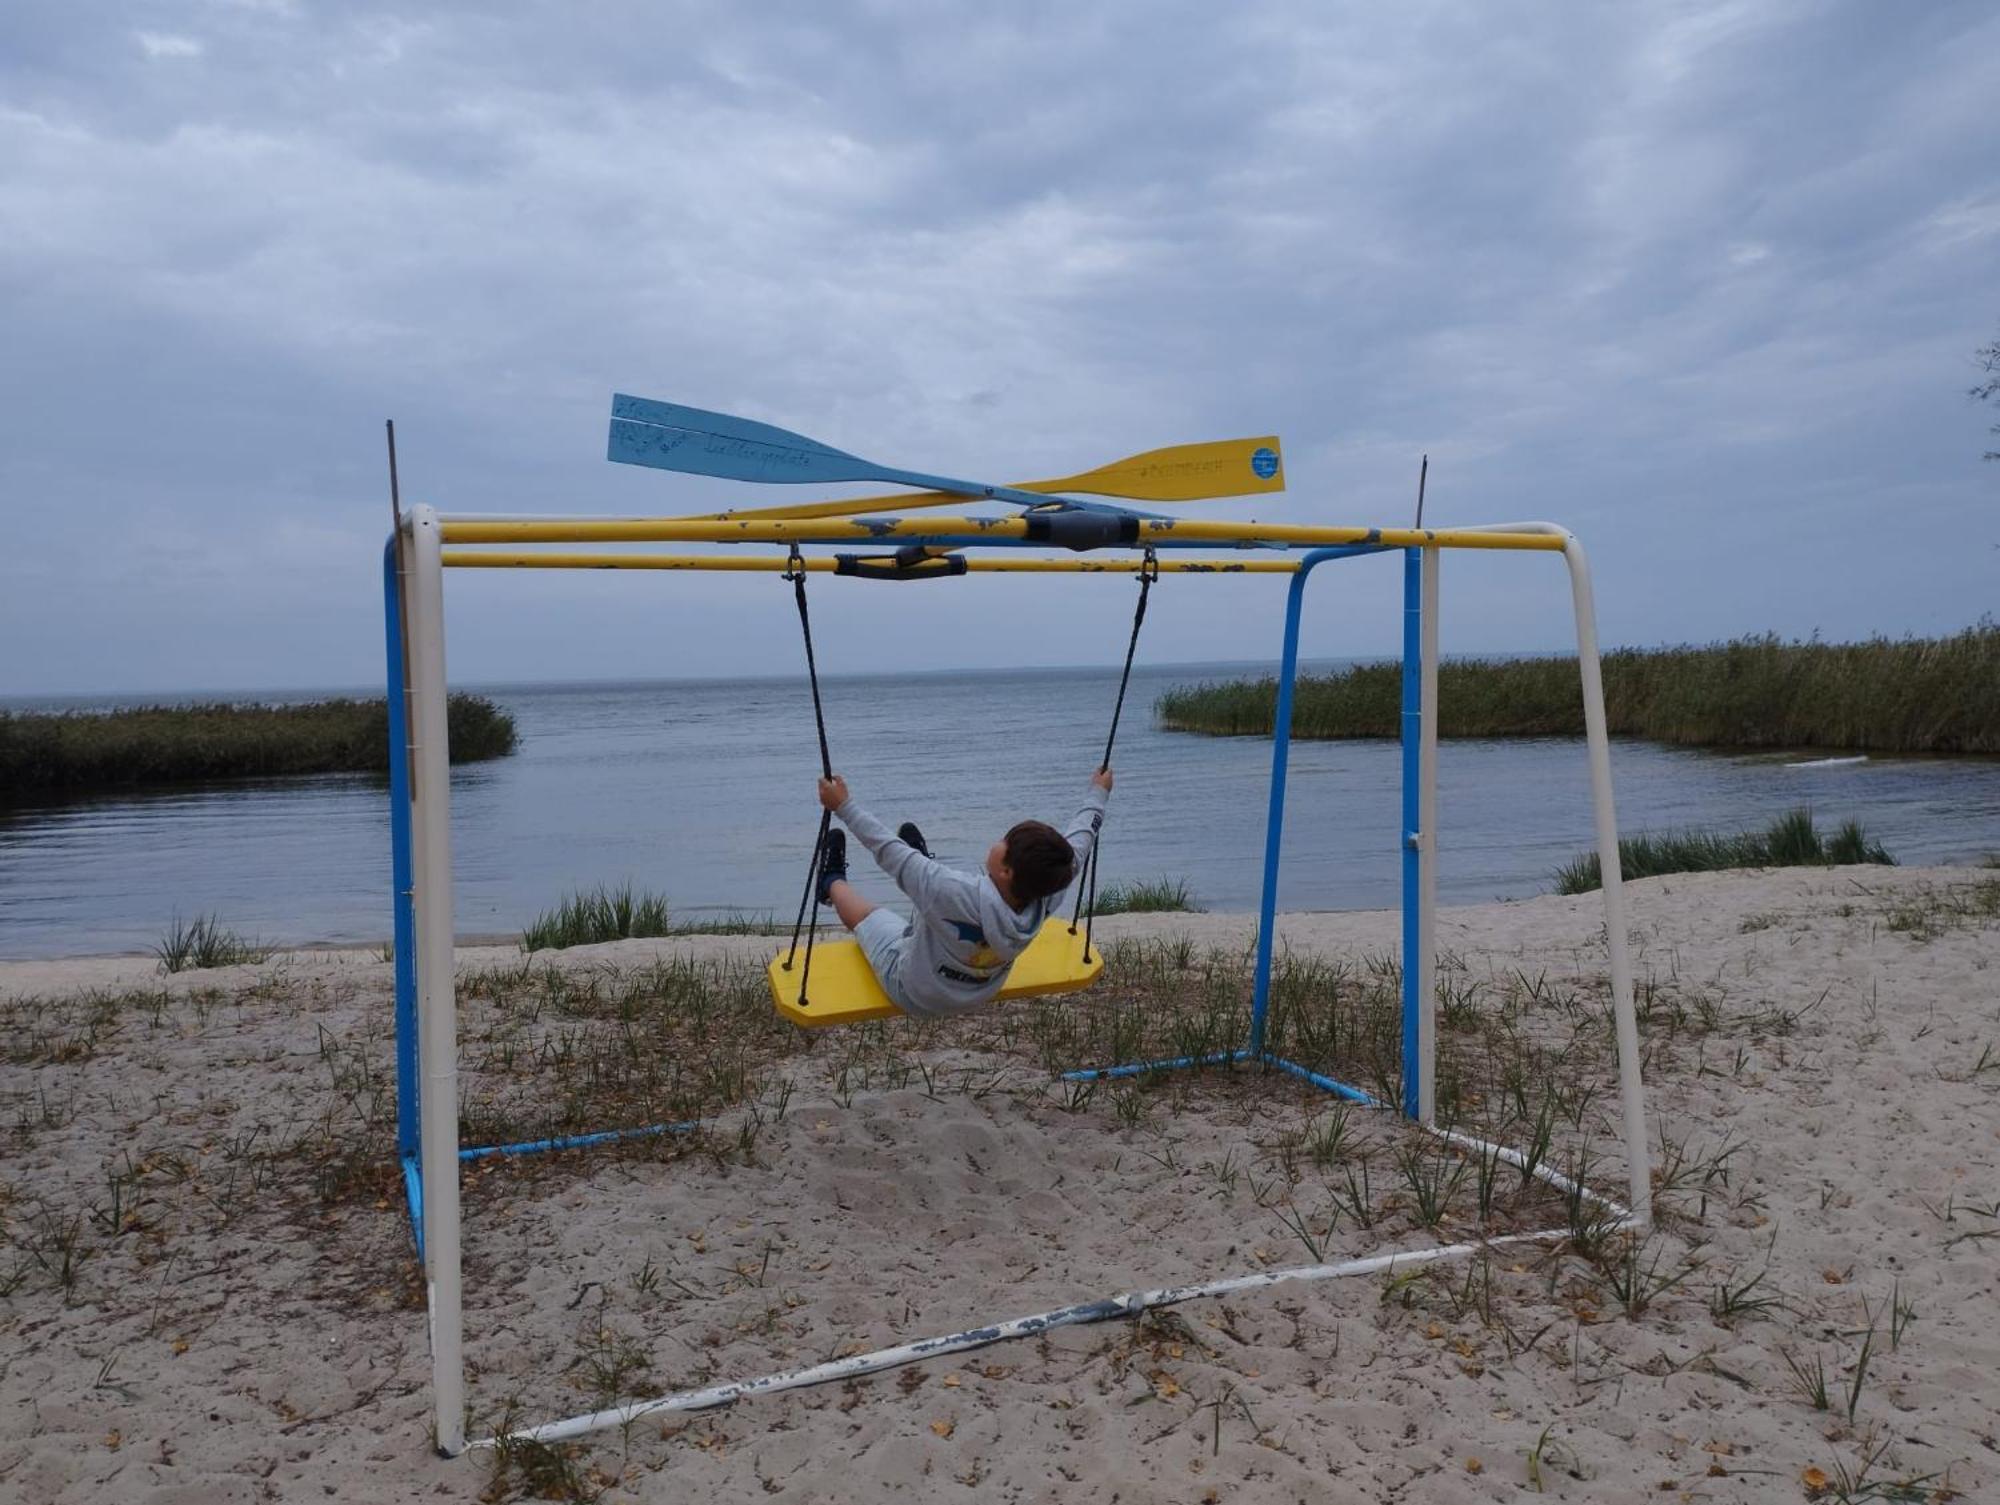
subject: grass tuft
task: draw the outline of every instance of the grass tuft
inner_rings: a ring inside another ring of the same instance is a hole
[[[1961,633],[1940,639],[1873,639],[1858,643],[1787,642],[1772,634],[1709,645],[1609,652],[1601,659],[1610,732],[1685,745],[2000,753],[2000,623],[1989,617]],[[1513,660],[1456,660],[1440,664],[1440,734],[1447,737],[1581,736],[1584,730],[1578,661],[1573,656]],[[1400,734],[1401,664],[1386,661],[1297,681],[1292,735],[1301,739],[1394,738]],[[1223,735],[1270,735],[1275,721],[1276,681],[1268,678],[1175,687],[1157,700],[1154,710],[1168,729]]]
[[[613,887],[606,885],[569,895],[523,930],[520,942],[523,951],[530,952],[627,939],[703,934],[726,935],[762,935],[783,933],[774,916],[768,912],[724,911],[699,914],[679,921],[672,919],[666,897],[632,887],[629,882]]]
[[[1164,878],[1115,882],[1101,888],[1096,897],[1094,912],[1100,916],[1124,913],[1182,912],[1200,912],[1204,908],[1196,899],[1186,878]]]
[[[614,887],[604,885],[568,896],[552,909],[545,912],[523,931],[520,944],[524,951],[531,952],[642,937],[660,937],[673,933],[668,904],[663,896],[634,889],[630,882]]]
[[[269,955],[269,950],[222,926],[215,915],[201,916],[185,923],[176,915],[167,931],[153,949],[163,972],[174,973],[262,961]]]
[[[1852,820],[1846,821],[1828,838],[1819,833],[1809,810],[1799,807],[1777,818],[1765,831],[1720,835],[1691,831],[1620,838],[1620,869],[1627,880],[1677,873],[1746,868],[1854,864],[1895,865],[1896,859]],[[1596,891],[1601,885],[1601,868],[1597,852],[1588,852],[1555,870],[1556,893],[1569,895]]]

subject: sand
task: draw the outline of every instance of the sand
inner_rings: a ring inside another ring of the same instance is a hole
[[[1662,1230],[1636,1252],[1639,1284],[1665,1286],[1628,1311],[1606,1262],[1512,1248],[1447,1275],[1298,1284],[1026,1341],[599,1437],[561,1461],[562,1485],[604,1500],[1499,1500],[1789,1500],[1927,1478],[1900,1499],[2000,1497],[2000,874],[1859,868],[1658,878],[1631,886],[1632,936],[1656,1013],[1647,1072],[1652,1130],[1709,1170],[1664,1179]],[[145,957],[0,964],[7,1051],[0,1065],[0,1501],[476,1500],[531,1492],[518,1470],[496,1488],[490,1455],[442,1461],[427,1446],[428,1360],[406,1225],[393,1194],[323,1201],[300,1162],[257,1151],[378,1105],[388,1069],[388,967],[368,952],[313,952],[163,979]],[[1180,1089],[1129,1120],[1109,1094],[1079,1106],[1018,1059],[980,1058],[947,1040],[866,1081],[832,1079],[833,1046],[816,1051],[749,1154],[571,1156],[534,1171],[485,1162],[466,1177],[467,1324],[475,1431],[587,1409],[597,1396],[732,1379],[1130,1288],[1306,1263],[1302,1242],[1258,1192],[1277,1147],[1325,1106],[1253,1073]],[[1601,983],[1601,925],[1594,900],[1550,898],[1445,911],[1438,934],[1459,978],[1542,976],[1586,992]],[[1394,949],[1393,914],[1286,916],[1280,935],[1295,953],[1358,958]],[[666,952],[761,956],[768,941],[716,937],[579,949],[558,965],[612,974]],[[1242,946],[1243,916],[1125,916],[1105,932]],[[1382,1247],[1375,1233],[1348,1224],[1326,1241],[1329,1259]],[[1793,1369],[1818,1363],[1830,1393],[1818,1410]],[[464,949],[463,968],[518,962],[506,948]],[[1409,1136],[1385,1121],[1363,1126],[1383,1156]],[[1670,1039],[1660,1020],[1673,1008],[1706,1024]]]

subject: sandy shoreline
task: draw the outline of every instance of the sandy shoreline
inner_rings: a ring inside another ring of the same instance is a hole
[[[1339,1281],[1190,1305],[1144,1323],[1087,1328],[598,1439],[560,1464],[585,1498],[1407,1500],[1577,1499],[1781,1500],[1930,1477],[1903,1497],[1982,1499],[2000,1487],[2000,874],[1871,868],[1669,877],[1632,886],[1632,931],[1650,1006],[1648,1082],[1664,1218],[1631,1264],[1511,1251],[1439,1279]],[[7,1032],[0,1109],[8,1147],[0,1197],[0,1500],[479,1499],[490,1463],[438,1461],[425,1446],[427,1358],[406,1227],[382,1169],[305,1151],[383,1108],[389,968],[373,951],[330,951],[163,979],[147,957],[0,963]],[[585,1409],[594,1395],[732,1378],[1125,1288],[1306,1262],[1288,1208],[1334,1259],[1379,1245],[1383,1229],[1316,1224],[1344,1166],[1369,1159],[1387,1179],[1401,1145],[1394,1124],[1373,1124],[1280,1200],[1269,1188],[1325,1107],[1247,1072],[1164,1093],[1065,1103],[1034,1064],[942,1035],[909,1050],[892,1035],[874,1055],[830,1042],[786,1059],[783,1103],[757,1098],[754,1150],[567,1158],[529,1175],[496,1161],[467,1173],[467,1324],[476,1429]],[[1443,911],[1438,932],[1473,1032],[1479,1010],[1517,1009],[1524,1038],[1546,1025],[1522,995],[1566,988],[1584,1021],[1602,962],[1595,900],[1551,897]],[[516,950],[462,950],[468,1113],[504,1108],[517,1049],[568,1050],[576,1030],[554,1010],[500,1031]],[[762,958],[766,937],[690,937],[580,949],[553,958],[572,983],[617,986],[659,957]],[[1287,915],[1279,936],[1296,957],[1343,957],[1359,976],[1396,946],[1396,915]],[[1240,951],[1246,916],[1119,916],[1103,933]],[[1815,1364],[1827,1375],[1827,1410],[1809,1394]]]

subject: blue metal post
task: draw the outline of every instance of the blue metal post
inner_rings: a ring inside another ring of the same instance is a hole
[[[1258,943],[1248,1052],[1254,1055],[1264,1052],[1273,954],[1276,908],[1292,716],[1304,590],[1311,571],[1326,560],[1380,552],[1379,546],[1355,545],[1312,550],[1302,556],[1288,592],[1277,701],[1274,721],[1272,773],[1269,794],[1265,863],[1259,914]]]
[[[398,544],[392,536],[384,550],[387,708],[392,855],[395,1016],[398,1114],[397,1150],[404,1174],[406,1195],[421,1255],[421,1181],[417,1166],[419,1127],[419,1081],[416,1021],[416,972],[410,799],[405,708],[405,671]]]
[[[1265,864],[1260,902],[1252,1012],[1248,1049],[1253,1053],[1264,1052],[1274,942],[1275,920],[1292,715],[1304,589],[1315,559],[1308,554],[1291,580],[1288,593],[1274,723],[1272,766],[1268,802]]]
[[[1401,718],[1402,852],[1402,1110],[1413,1121],[1420,1114],[1418,981],[1409,963],[1419,949],[1419,931],[1421,690],[1420,673],[1422,629],[1421,549],[1404,550],[1404,616]]]

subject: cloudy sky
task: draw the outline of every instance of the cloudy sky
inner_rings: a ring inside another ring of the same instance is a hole
[[[1979,461],[1995,417],[1966,399],[1974,349],[2000,333],[2000,12],[1985,4],[1329,5],[1314,3],[689,3],[458,7],[272,0],[10,1],[0,22],[0,645],[0,693],[354,684],[380,674],[379,544],[388,519],[381,420],[398,420],[406,495],[450,510],[654,512],[777,500],[602,459],[614,389],[760,417],[891,463],[1001,481],[1060,473],[1161,444],[1278,431],[1292,488],[1284,499],[1201,504],[1209,513],[1302,521],[1400,523],[1410,516],[1419,454],[1431,454],[1431,521],[1547,516],[1577,528],[1596,557],[1606,641],[1655,644],[1766,630],[1833,635],[1949,631],[2000,605],[2000,466]],[[460,681],[783,672],[798,653],[782,585],[759,577],[494,575],[453,577],[450,662]],[[818,591],[829,668],[1114,660],[1131,582],[1053,579],[891,587],[827,580]],[[1448,559],[1447,649],[1561,647],[1568,633],[1560,567],[1547,559]],[[1163,585],[1146,651],[1161,661],[1263,657],[1275,651],[1280,586],[1195,579]],[[1368,560],[1321,574],[1308,651],[1374,653],[1395,643],[1394,566]]]

